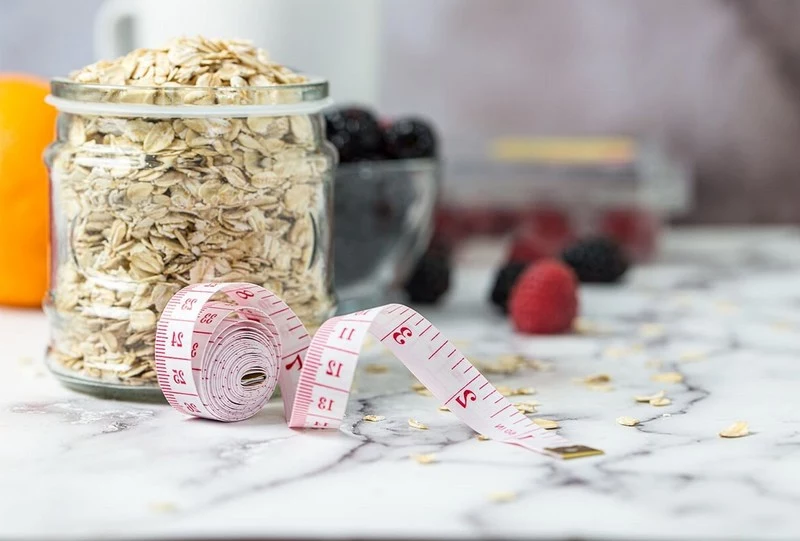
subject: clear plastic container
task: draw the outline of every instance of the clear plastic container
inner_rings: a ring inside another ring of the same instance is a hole
[[[49,101],[59,109],[57,139],[45,153],[51,180],[52,243],[51,250],[51,290],[45,306],[53,329],[48,354],[48,367],[68,386],[102,395],[136,399],[160,397],[154,366],[155,325],[169,297],[188,283],[247,280],[279,293],[312,331],[335,311],[331,255],[332,173],[336,152],[325,140],[321,109],[329,104],[325,80],[266,87],[116,87],[53,80]]]
[[[623,137],[516,137],[470,142],[451,140],[446,161],[441,210],[437,214],[437,233],[456,241],[474,235],[499,235],[515,231],[540,237],[543,252],[555,255],[576,237],[606,235],[617,239],[635,261],[646,261],[656,254],[662,224],[671,217],[679,216],[691,208],[692,179],[689,165],[679,160],[654,141]]]

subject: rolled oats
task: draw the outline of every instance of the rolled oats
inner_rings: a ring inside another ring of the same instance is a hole
[[[54,369],[115,384],[157,386],[153,351],[157,318],[169,300],[184,285],[200,282],[245,281],[262,285],[282,297],[312,331],[333,309],[327,258],[326,217],[314,214],[325,208],[332,158],[321,142],[320,123],[307,116],[219,118],[146,118],[60,114],[59,140],[51,149],[49,160],[58,238],[52,299],[49,306],[54,329],[50,355]],[[261,103],[269,90],[250,88],[306,82],[305,77],[275,63],[248,42],[215,40],[182,37],[159,49],[140,49],[113,61],[101,61],[70,74],[71,81],[86,84],[99,101],[169,105],[205,104],[238,105]],[[90,87],[95,84],[125,86],[129,88]]]
[[[743,421],[739,421],[719,432],[719,436],[725,438],[735,438],[742,437],[746,436],[750,434],[749,429],[748,423]]]

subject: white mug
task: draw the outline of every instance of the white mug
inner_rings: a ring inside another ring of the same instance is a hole
[[[113,59],[136,48],[159,46],[178,36],[203,35],[207,37],[249,39],[269,52],[271,58],[296,70],[324,77],[330,81],[332,97],[337,101],[377,107],[380,45],[380,0],[106,0],[95,19],[95,52],[98,58]]]

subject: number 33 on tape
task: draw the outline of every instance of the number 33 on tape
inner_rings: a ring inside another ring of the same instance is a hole
[[[312,339],[295,313],[274,293],[251,283],[192,284],[178,292],[168,303],[158,323],[155,348],[158,379],[162,391],[172,406],[185,414],[223,421],[237,421],[251,417],[261,410],[279,384],[283,398],[285,414],[290,427],[337,428],[343,419],[361,346],[368,333],[377,338],[446,406],[460,419],[476,431],[494,439],[560,458],[573,458],[603,454],[599,450],[575,444],[536,425],[499,393],[433,325],[417,312],[403,305],[392,304],[328,319]],[[211,299],[220,293],[234,303]]]

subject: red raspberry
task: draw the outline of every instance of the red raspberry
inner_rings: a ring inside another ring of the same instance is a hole
[[[530,263],[548,257],[552,257],[558,254],[561,248],[560,243],[554,242],[550,240],[531,233],[518,235],[513,239],[507,259],[507,261],[521,262]]]
[[[605,213],[601,219],[600,228],[601,233],[617,241],[623,248],[628,256],[635,261],[644,261],[649,259],[653,256],[656,249],[658,226],[656,217],[647,211],[634,208],[613,209]]]
[[[543,206],[538,206],[526,214],[526,227],[549,239],[571,239],[574,235],[568,214],[567,213],[555,207]]]
[[[507,258],[508,261],[533,262],[546,257],[556,257],[572,242],[572,238],[571,234],[567,235],[562,234],[556,235],[546,233],[535,227],[527,227],[518,232],[513,238],[509,254]]]
[[[578,312],[577,278],[569,267],[554,259],[545,259],[531,266],[520,276],[512,290],[509,302],[509,314],[516,329],[521,332],[533,334],[557,334],[569,331]]]

